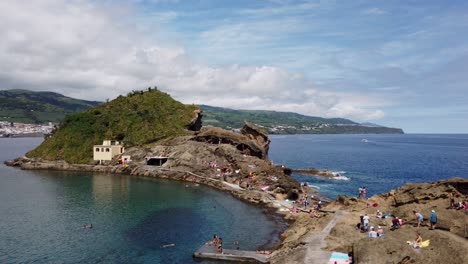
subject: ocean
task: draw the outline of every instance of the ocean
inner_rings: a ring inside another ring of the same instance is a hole
[[[238,239],[241,249],[254,250],[261,245],[278,242],[279,223],[277,218],[268,217],[262,209],[242,202],[224,193],[205,186],[196,186],[182,182],[117,175],[95,174],[83,172],[25,171],[0,164],[0,263],[194,263],[191,254],[216,233],[222,236],[227,248]],[[269,156],[274,163],[294,168],[305,168],[312,167],[334,171],[339,175],[335,180],[297,174],[291,175],[301,182],[307,182],[316,188],[321,194],[333,199],[340,194],[355,196],[360,186],[365,186],[369,195],[383,193],[409,182],[427,182],[456,177],[468,178],[468,135],[272,135]],[[20,156],[40,143],[40,138],[0,139],[0,161]],[[82,229],[85,223],[93,223],[93,229]],[[161,247],[174,242],[175,247]]]
[[[381,135],[368,134],[364,135],[271,135],[269,158],[275,163],[298,169],[312,167],[320,169],[327,169],[336,173],[338,177],[331,179],[326,179],[314,176],[295,174],[291,175],[300,182],[306,182],[314,187],[323,195],[331,199],[335,199],[337,195],[357,196],[359,187],[365,186],[368,196],[387,192],[407,183],[429,182],[457,177],[468,178],[468,134],[389,134]]]
[[[191,255],[215,234],[222,236],[226,248],[234,248],[233,241],[239,241],[241,249],[254,250],[263,245],[278,242],[280,231],[278,217],[274,218],[266,215],[261,208],[247,204],[227,194],[205,186],[161,179],[131,177],[124,175],[94,174],[85,172],[27,171],[5,166],[2,161],[20,156],[41,142],[41,138],[9,138],[0,140],[0,224],[0,263],[180,263],[195,263]],[[83,225],[92,223],[93,229],[84,229]],[[171,247],[162,247],[169,244],[176,244]]]

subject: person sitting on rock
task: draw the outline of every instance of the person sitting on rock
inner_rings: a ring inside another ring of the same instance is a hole
[[[217,249],[219,253],[222,253],[223,250],[222,247],[223,242],[222,238],[219,238],[218,242]]]
[[[418,248],[420,247],[422,242],[423,242],[423,240],[420,233],[418,232],[416,232],[416,236],[417,234],[415,241],[413,242],[413,246],[414,248]]]
[[[382,227],[380,226],[378,226],[377,232],[377,236],[380,237],[384,235],[384,232]]]
[[[392,223],[392,228],[393,230],[396,229],[400,228],[400,223],[399,219],[395,216],[393,216]]]
[[[377,235],[378,237],[376,230],[375,232],[373,225],[372,227],[371,225],[370,230],[368,234],[368,237],[371,238],[377,238]]]
[[[214,234],[213,237],[213,241],[212,239],[211,245],[215,246],[216,247],[219,241],[218,235]]]
[[[376,215],[377,218],[382,218],[383,217],[383,213],[379,210],[377,210]]]
[[[457,203],[455,207],[456,210],[467,209],[467,202],[465,201],[461,201]]]

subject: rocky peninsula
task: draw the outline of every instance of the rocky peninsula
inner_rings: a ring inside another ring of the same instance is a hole
[[[432,183],[406,185],[391,192],[366,199],[349,198],[342,195],[335,201],[323,205],[322,210],[302,210],[299,201],[304,198],[315,208],[320,195],[313,190],[302,186],[281,166],[276,166],[268,160],[269,138],[263,130],[247,122],[240,133],[209,126],[201,127],[202,112],[195,108],[178,105],[159,92],[149,91],[135,93],[127,98],[118,98],[116,103],[111,102],[106,105],[92,109],[81,115],[72,116],[39,147],[25,156],[5,163],[9,165],[27,169],[66,170],[104,172],[163,178],[203,184],[226,191],[240,199],[272,209],[268,211],[282,215],[291,225],[281,234],[282,243],[275,248],[269,258],[270,263],[327,263],[332,251],[352,253],[356,263],[449,263],[467,263],[463,253],[468,252],[467,229],[468,221],[467,210],[446,209],[449,204],[448,195],[453,192],[457,201],[468,199],[468,179],[454,179]],[[125,155],[131,156],[131,163],[121,163],[121,156],[117,156],[103,165],[99,165],[91,159],[92,144],[111,136],[129,143],[125,149]],[[169,101],[168,105],[176,105],[177,109],[165,109],[163,113],[172,113],[174,122],[166,125],[137,123],[135,120],[164,120],[159,111],[141,109],[153,95],[155,100],[152,104]],[[385,236],[378,238],[367,238],[367,233],[361,233],[356,227],[361,215],[369,215],[371,225],[384,227]],[[438,212],[439,220],[436,230],[428,230],[427,220],[419,228],[412,225],[416,223],[413,210],[420,212],[428,219],[431,210]],[[407,220],[405,226],[390,232],[391,218],[376,218],[377,210]],[[414,240],[416,230],[421,232],[422,238],[431,240],[429,247],[414,249],[405,242]],[[167,161],[160,166],[148,165],[147,158],[153,156],[167,156]],[[126,116],[134,117],[134,123],[114,114],[116,109],[131,105]],[[126,127],[125,131],[114,131],[120,127]],[[90,137],[80,141],[84,134]],[[153,130],[145,130],[148,126]]]

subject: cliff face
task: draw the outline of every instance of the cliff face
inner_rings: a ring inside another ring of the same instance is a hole
[[[246,122],[243,129],[241,130],[241,134],[215,127],[210,126],[202,128],[199,133],[196,133],[196,136],[191,139],[200,142],[205,142],[211,144],[229,144],[233,146],[243,154],[257,157],[261,159],[267,160],[268,156],[269,143],[271,142],[267,134],[263,132],[252,124]]]
[[[266,131],[263,130],[253,124],[249,122],[245,122],[244,126],[241,131],[241,133],[247,136],[252,140],[254,140],[262,153],[262,157],[260,158],[267,159],[268,157],[269,145],[271,141],[268,136]]]

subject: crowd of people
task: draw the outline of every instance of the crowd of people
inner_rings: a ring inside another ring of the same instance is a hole
[[[297,214],[301,212],[304,212],[308,213],[311,218],[317,218],[323,216],[320,212],[322,208],[322,202],[323,201],[319,200],[315,203],[309,206],[310,202],[308,201],[314,198],[313,194],[309,196],[307,193],[302,197],[300,198],[296,201],[291,202],[294,206],[290,209],[290,213],[295,214]],[[298,208],[303,206],[303,209]]]
[[[209,245],[213,246],[216,252],[221,253],[223,253],[223,247],[222,249],[223,242],[222,238],[221,238],[216,234],[214,234],[213,237],[212,241],[209,242]]]
[[[414,227],[416,227],[416,238],[412,241],[408,241],[406,242],[415,248],[419,248],[428,246],[430,240],[423,241],[420,230],[421,226],[428,226],[430,231],[436,229],[439,219],[437,213],[434,209],[431,209],[430,213],[424,217],[422,212],[415,210],[412,211],[414,216]],[[372,238],[377,238],[385,235],[384,232],[383,227],[379,225],[376,230],[371,224],[371,218],[366,214],[360,216],[359,223],[355,226],[361,233],[367,233],[367,237]],[[407,223],[407,220],[398,217],[390,213],[385,213],[379,210],[376,210],[375,217],[381,220],[391,216],[392,217],[390,230],[393,231],[400,228]],[[446,209],[453,209],[457,210],[468,209],[468,202],[464,200],[455,202],[457,196],[455,191],[451,191],[448,196],[449,202],[449,207]],[[365,196],[364,186],[359,191],[359,198],[364,198]],[[425,225],[425,221],[429,222]]]

